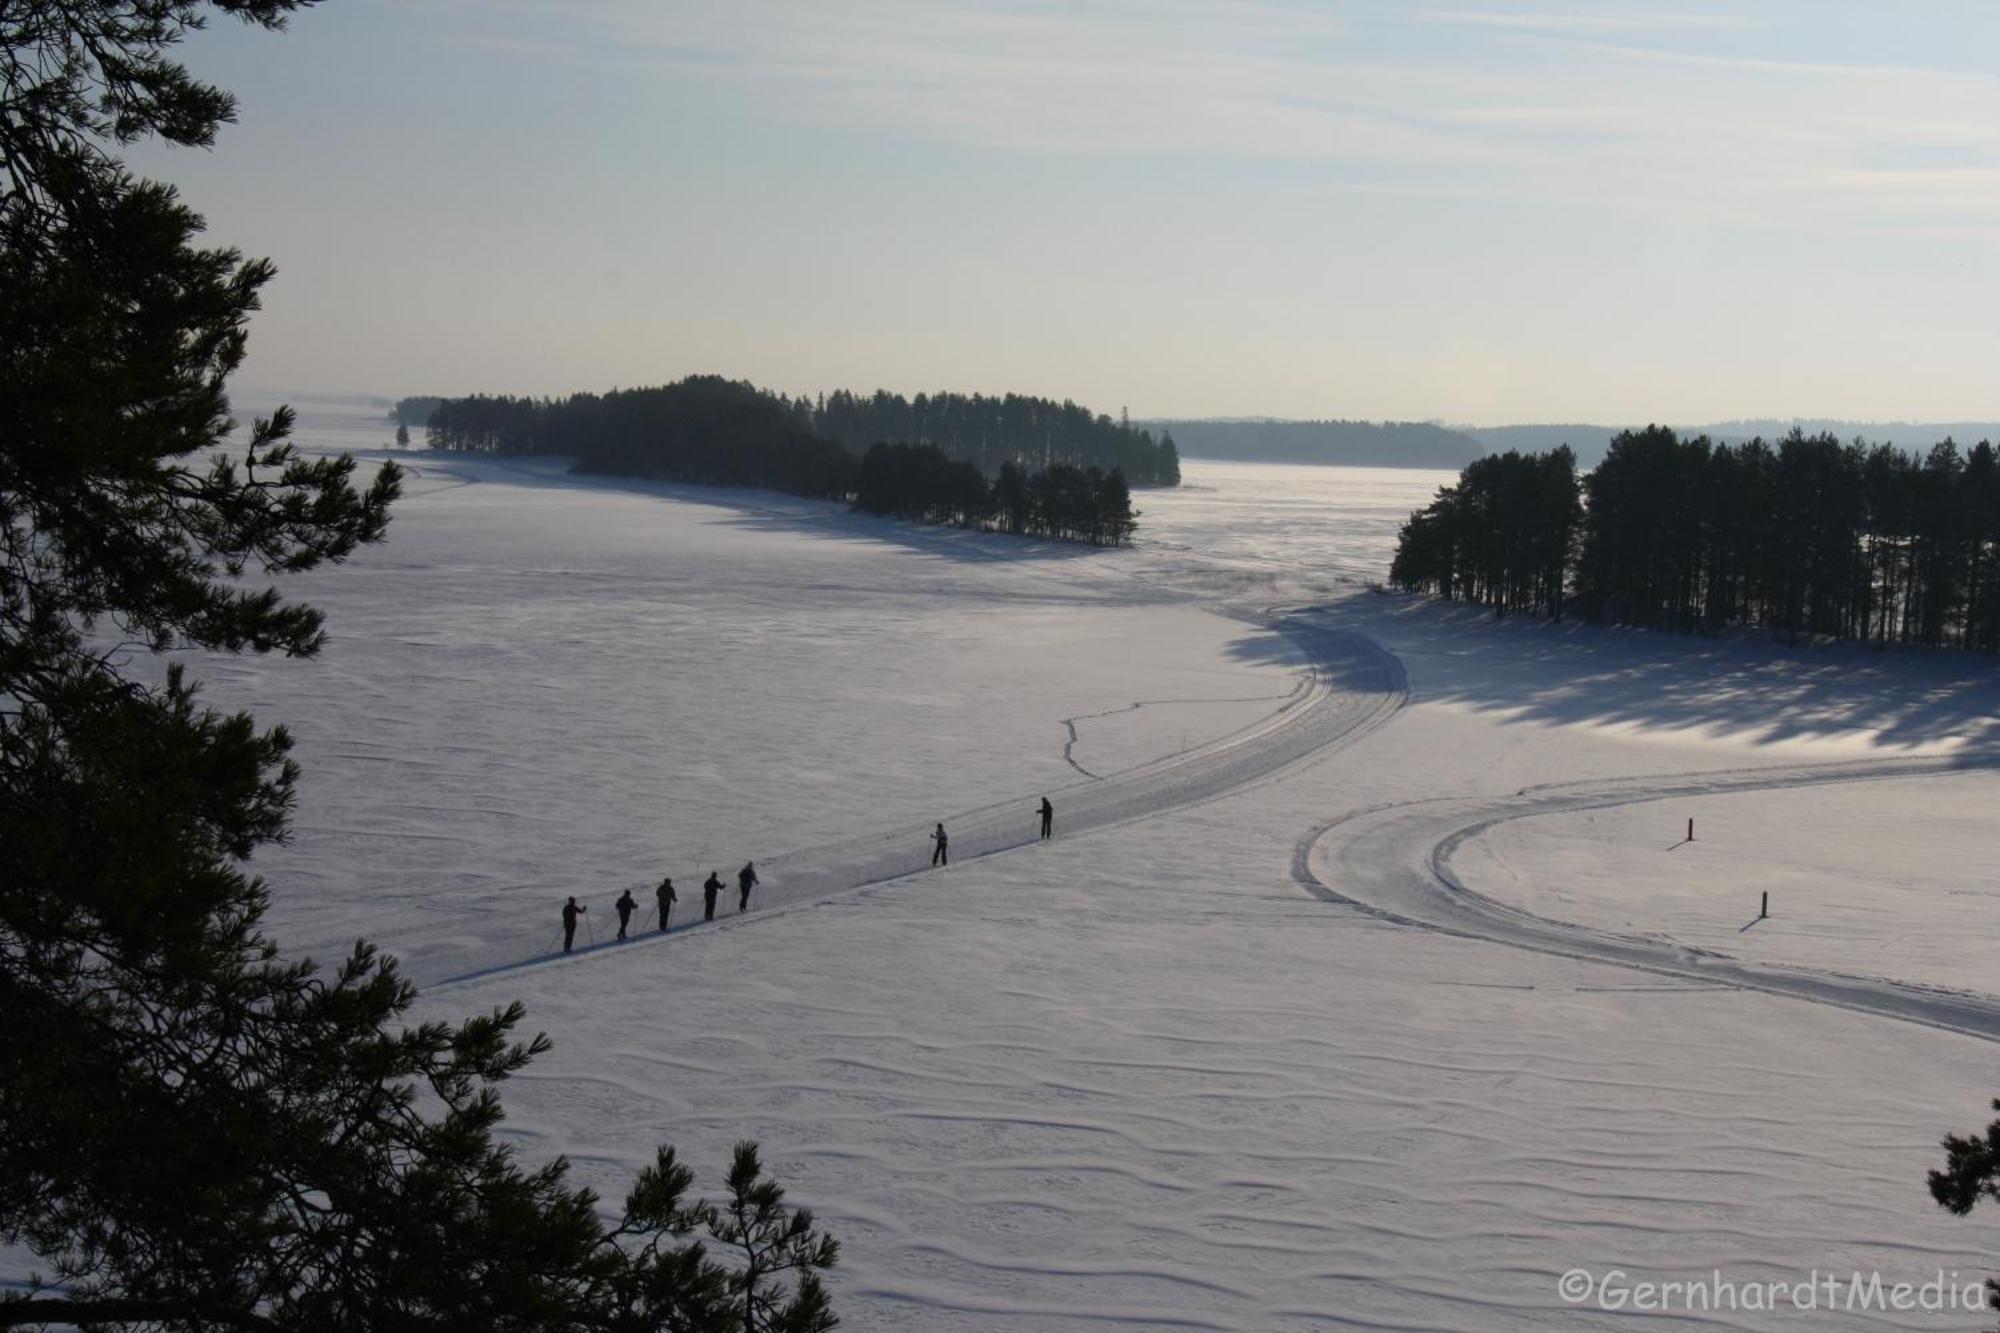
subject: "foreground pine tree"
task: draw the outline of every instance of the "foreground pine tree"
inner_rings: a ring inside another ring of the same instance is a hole
[[[1930,1171],[1928,1178],[1929,1189],[1936,1202],[1957,1216],[1967,1216],[1980,1201],[2000,1201],[2000,1119],[1995,1119],[1983,1132],[1969,1135],[1949,1135],[1942,1141],[1948,1161],[1944,1169]],[[1988,1279],[1987,1286],[1989,1307],[2000,1311],[2000,1280]],[[1995,1099],[1993,1109],[2000,1113],[2000,1099]]]
[[[213,11],[276,29],[301,0],[28,0],[0,5],[0,742],[0,1242],[36,1257],[42,1285],[0,1298],[0,1328],[44,1324],[133,1329],[825,1330],[834,1324],[816,1275],[837,1251],[763,1174],[753,1146],[740,1144],[720,1204],[690,1200],[691,1173],[667,1150],[637,1179],[616,1222],[556,1163],[528,1171],[494,1140],[498,1085],[545,1045],[517,1040],[518,1005],[458,1025],[406,1023],[414,991],[365,943],[330,977],[282,957],[260,929],[268,891],[242,867],[256,847],[284,838],[297,774],[284,732],[205,708],[183,674],[129,674],[125,654],[184,647],[308,656],[322,645],[321,616],[257,583],[341,559],[383,534],[400,475],[387,465],[363,485],[350,459],[305,459],[288,446],[289,413],[258,423],[242,456],[209,453],[230,426],[225,391],[269,265],[196,245],[202,223],[167,188],[131,178],[115,150],[144,136],[203,146],[233,114],[228,94],[195,81],[166,53]]]

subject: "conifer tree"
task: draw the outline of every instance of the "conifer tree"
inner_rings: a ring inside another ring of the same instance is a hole
[[[401,475],[391,463],[364,480],[351,458],[308,458],[287,442],[293,414],[281,408],[232,450],[226,389],[270,265],[196,243],[203,223],[166,187],[133,179],[116,150],[145,136],[202,146],[234,115],[231,99],[168,58],[177,41],[215,13],[277,29],[302,0],[25,0],[0,6],[0,524],[0,1211],[0,1244],[36,1265],[40,1281],[0,1296],[0,1328],[53,1324],[108,1330],[820,1330],[834,1323],[816,1276],[837,1254],[740,1149],[721,1207],[686,1200],[691,1175],[666,1151],[640,1176],[614,1224],[559,1160],[528,1170],[493,1135],[502,1114],[495,1087],[546,1045],[517,1039],[518,1004],[457,1024],[407,1022],[414,993],[391,961],[363,942],[330,976],[283,957],[261,928],[270,889],[244,867],[255,849],[285,837],[297,774],[286,732],[205,707],[184,672],[135,670],[127,655],[178,648],[311,656],[323,645],[321,614],[262,585],[345,557],[383,535]],[[732,1264],[710,1257],[704,1238],[742,1256]]]
[[[1966,1135],[1949,1135],[1942,1141],[1947,1160],[1944,1169],[1933,1169],[1928,1176],[1929,1191],[1938,1204],[1957,1216],[1967,1216],[1981,1201],[2000,1201],[2000,1119],[1995,1119],[1983,1132]],[[2000,1281],[1987,1281],[1989,1307],[2000,1311]],[[2000,1098],[1993,1101],[1993,1109],[2000,1112]]]
[[[1795,430],[1778,442],[1718,443],[1656,426],[1619,434],[1577,497],[1573,458],[1567,448],[1525,458],[1510,453],[1478,459],[1404,527],[1390,574],[1398,586],[1495,607],[1557,615],[1571,601],[1587,620],[1707,631],[1760,626],[1789,639],[1808,636],[1996,650],[2000,642],[2000,454],[1986,441],[1963,453],[1948,439],[1921,456],[1891,445],[1868,446]]]

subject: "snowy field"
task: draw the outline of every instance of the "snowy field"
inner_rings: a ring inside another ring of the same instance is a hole
[[[1566,1270],[1751,1284],[1880,1271],[1885,1282],[1977,1281],[1995,1260],[2000,1227],[1942,1215],[1923,1189],[1940,1134],[1984,1123],[2000,1017],[1975,939],[1944,949],[1950,914],[1990,922],[1991,664],[1965,659],[1503,624],[1374,592],[1401,519],[1447,477],[1434,473],[1190,463],[1182,490],[1143,494],[1139,545],[1105,554],[885,524],[778,497],[577,481],[553,467],[421,456],[387,544],[306,585],[336,636],[318,663],[203,662],[215,699],[293,726],[307,775],[296,843],[268,857],[283,940],[325,954],[364,932],[408,959],[440,1016],[522,999],[557,1047],[512,1087],[510,1132],[529,1156],[562,1153],[611,1194],[664,1139],[711,1176],[747,1136],[844,1243],[833,1287],[853,1329],[1509,1329],[1630,1326],[1633,1319],[1558,1294]],[[700,874],[754,856],[768,873],[749,915],[549,960],[562,895],[589,900],[600,942],[616,888],[674,872],[688,910]],[[1660,1313],[1679,1328],[1981,1328],[1978,1312],[1752,1309]],[[364,449],[388,439],[377,409],[308,404],[307,443]],[[932,820],[953,828],[956,865],[923,870]],[[1045,791],[1057,802],[1058,839],[1034,842],[1031,805]],[[1742,908],[1769,887],[1779,917],[1739,936]],[[1666,850],[1685,813],[1701,820],[1695,847]]]
[[[1495,826],[1456,851],[1452,867],[1473,887],[1539,915],[1624,932],[1654,933],[1709,950],[1765,961],[1977,991],[1997,988],[1993,941],[2000,938],[2000,841],[1994,837],[1994,812],[2000,809],[2000,775],[1990,772],[1870,784],[1864,798],[1829,801],[1823,791],[1799,789],[1746,793],[1720,801],[1645,802],[1567,814],[1529,817]],[[1689,818],[1697,819],[1696,840],[1684,841]],[[1759,920],[1766,893],[1773,915]]]

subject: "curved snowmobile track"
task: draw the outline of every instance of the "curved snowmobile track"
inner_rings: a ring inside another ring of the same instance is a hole
[[[1398,803],[1347,813],[1312,829],[1294,848],[1293,877],[1314,896],[1405,926],[1647,971],[1654,974],[1804,999],[2000,1042],[2000,997],[1876,978],[1749,961],[1655,937],[1620,934],[1541,917],[1475,892],[1453,873],[1450,859],[1460,846],[1500,823],[1533,816],[1684,798],[1843,783],[1903,780],[2000,767],[2000,756],[1980,755],[1729,770],[1531,787],[1504,798]]]
[[[1255,617],[1254,622],[1286,636],[1300,652],[1304,671],[1300,685],[1271,714],[1227,737],[1115,773],[1051,791],[1058,837],[1068,837],[1210,802],[1256,785],[1310,758],[1352,743],[1389,720],[1408,702],[1407,678],[1401,661],[1361,634],[1326,626],[1306,611]],[[929,868],[929,823],[758,860],[759,885],[751,913],[736,916],[733,878],[722,896],[724,912],[714,926],[755,919],[766,911],[925,871]],[[943,817],[954,864],[1037,844],[1036,792]],[[685,926],[663,935],[643,932],[632,941],[580,947],[571,955],[527,954],[539,941],[517,940],[514,957],[426,983],[429,990],[504,972],[679,937]],[[699,890],[683,888],[679,910],[692,918],[699,910]]]

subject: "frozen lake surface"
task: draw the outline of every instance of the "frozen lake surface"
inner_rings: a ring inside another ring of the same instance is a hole
[[[1191,462],[1179,491],[1142,494],[1139,544],[1102,553],[879,522],[784,497],[572,479],[554,464],[419,455],[389,542],[298,589],[327,610],[334,640],[318,662],[202,661],[214,698],[294,727],[306,775],[295,843],[266,857],[280,938],[323,955],[364,933],[404,956],[441,1016],[522,998],[557,1047],[511,1087],[509,1132],[530,1158],[563,1152],[610,1194],[665,1140],[712,1175],[747,1136],[844,1243],[833,1286],[847,1327],[967,1330],[1630,1327],[1631,1319],[1558,1294],[1563,1272],[1764,1283],[1879,1269],[1887,1282],[1983,1277],[2000,1228],[1939,1213],[1923,1189],[1940,1134],[1985,1123],[1995,1047],[1977,1031],[1995,986],[1970,948],[1926,971],[1895,933],[1908,912],[1934,937],[1955,906],[1977,911],[1988,777],[1943,766],[1984,762],[2000,708],[1984,660],[1706,641],[1511,623],[1377,594],[1398,526],[1448,475]],[[756,856],[768,873],[750,912],[631,943],[549,958],[561,897],[576,892],[604,919],[616,890],[674,873],[687,919],[701,875]],[[1551,791],[1653,792],[1665,781],[1704,795],[1517,820],[1457,846],[1450,866],[1489,906],[1467,916],[1425,868],[1465,819]],[[1976,1312],[1674,1311],[1680,1328],[1979,1328]],[[393,433],[374,406],[307,405],[309,447],[375,448]],[[1604,936],[1729,958],[1736,982],[1606,960]],[[1724,939],[1708,904],[1748,902],[1772,887],[1785,930]],[[1854,780],[1768,792],[1730,785],[1818,766],[1852,766]],[[1716,831],[1692,858],[1658,835],[1688,810]],[[1932,1012],[1894,1017],[1898,980],[1944,983]],[[1781,994],[1758,987],[1778,967],[1849,989]],[[929,872],[925,830],[950,824],[958,863]],[[1057,800],[1057,839],[1031,838],[1032,800]],[[1940,766],[1935,776],[1858,780],[1881,763]],[[1548,918],[1584,932],[1544,947]]]

